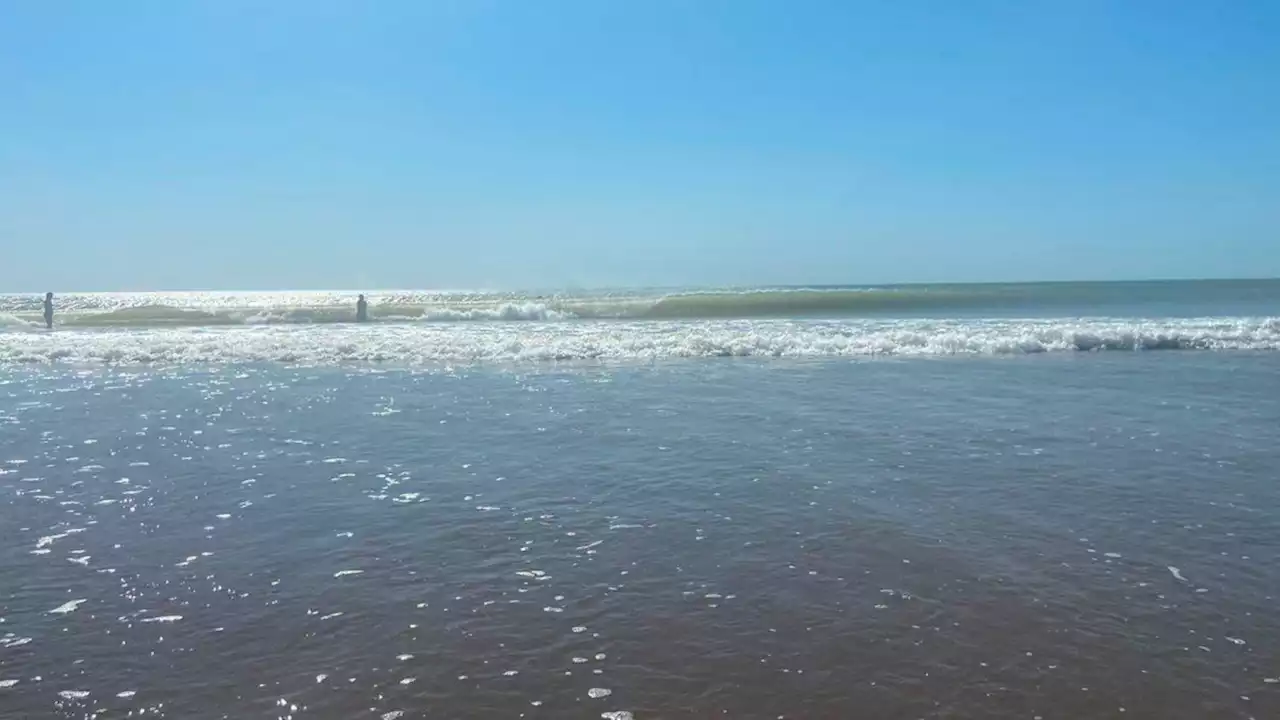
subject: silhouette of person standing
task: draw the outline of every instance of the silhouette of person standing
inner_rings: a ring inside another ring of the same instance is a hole
[[[357,302],[356,321],[360,323],[367,322],[368,320],[368,306],[364,294],[359,294]]]
[[[53,326],[53,317],[54,313],[53,300],[53,292],[47,292],[43,304],[43,313],[47,328],[51,330]]]

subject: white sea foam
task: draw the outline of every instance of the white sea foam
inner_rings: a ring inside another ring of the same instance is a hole
[[[50,614],[67,614],[76,611],[80,605],[86,602],[86,599],[75,600],[69,601],[49,611]]]
[[[43,548],[53,543],[55,541],[67,537],[70,533],[61,533],[53,535],[45,536],[38,539],[37,548]]]
[[[277,363],[319,365],[369,362],[408,365],[479,361],[630,360],[700,357],[751,356],[764,357],[1002,355],[1109,350],[1280,350],[1280,318],[1202,318],[1196,319],[874,320],[805,321],[795,320],[728,320],[544,323],[334,325],[236,328],[153,328],[43,333],[0,333],[0,364],[40,363],[98,364]]]
[[[466,321],[491,320],[514,321],[518,320],[535,321],[551,321],[573,319],[578,316],[569,310],[557,310],[540,303],[524,302],[526,303],[505,303],[494,306],[463,309],[451,308],[428,308],[423,310],[418,319],[433,321]]]

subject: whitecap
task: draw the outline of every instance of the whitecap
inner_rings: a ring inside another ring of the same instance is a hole
[[[606,688],[590,688],[588,691],[588,696],[593,699],[597,699],[607,697],[611,695],[612,691]]]
[[[49,611],[50,614],[66,614],[76,611],[81,604],[87,602],[87,599],[79,599],[70,601],[69,601]]]
[[[354,569],[356,570],[341,570],[333,574],[335,578],[336,578],[345,576],[363,574],[363,570]]]
[[[37,549],[46,547],[57,540],[67,537],[70,533],[60,533],[55,535],[43,536],[37,540]]]

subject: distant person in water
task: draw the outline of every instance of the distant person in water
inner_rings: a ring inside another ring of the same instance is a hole
[[[356,321],[362,323],[368,321],[368,305],[364,295],[360,294],[357,301]]]
[[[43,304],[43,313],[47,328],[51,330],[53,326],[53,317],[54,313],[53,300],[53,292],[47,292]]]

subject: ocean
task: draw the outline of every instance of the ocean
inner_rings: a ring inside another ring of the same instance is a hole
[[[451,718],[864,718],[883,719],[1280,718],[1280,280],[523,293],[370,292],[372,323],[353,325],[354,292],[58,294],[57,327],[43,330],[37,296],[0,297],[0,718],[289,718],[293,720]]]

